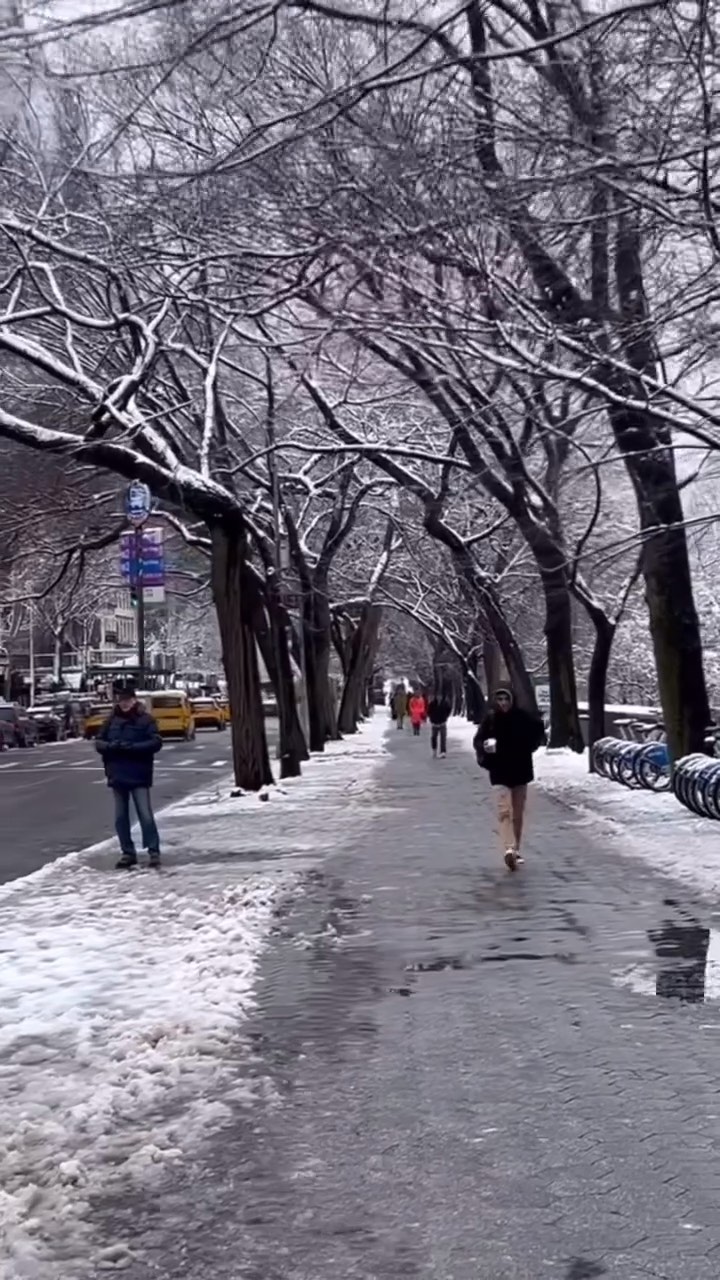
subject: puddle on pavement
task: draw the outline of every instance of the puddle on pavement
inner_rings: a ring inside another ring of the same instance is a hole
[[[666,899],[663,904],[667,913],[657,926],[647,931],[647,957],[616,971],[613,976],[617,984],[628,987],[637,994],[688,1004],[720,1001],[720,917],[713,915],[703,922],[672,899]]]

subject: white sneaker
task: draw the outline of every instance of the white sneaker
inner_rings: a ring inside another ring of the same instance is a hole
[[[517,870],[518,862],[518,854],[514,848],[509,848],[505,853],[504,858],[505,864],[509,870],[513,872]]]
[[[447,758],[446,757],[446,752],[441,752],[440,754],[440,758],[443,759]]]

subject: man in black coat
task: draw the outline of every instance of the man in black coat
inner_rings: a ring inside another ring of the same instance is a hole
[[[491,784],[498,789],[498,816],[505,861],[508,868],[514,872],[521,861],[520,852],[528,785],[534,779],[533,754],[545,740],[545,730],[542,720],[516,706],[511,689],[504,687],[495,691],[493,708],[481,725],[474,739],[474,746],[479,765],[488,770]]]
[[[121,848],[117,869],[130,869],[137,866],[137,854],[131,834],[130,803],[132,799],[140,824],[144,848],[148,849],[150,866],[160,867],[159,836],[152,808],[150,793],[153,779],[154,757],[163,745],[155,721],[143,708],[137,699],[134,684],[129,680],[119,680],[114,685],[115,707],[97,735],[96,748],[102,756],[109,787],[113,790],[115,801],[115,826]]]
[[[452,710],[451,702],[435,690],[428,704],[428,717],[431,727],[431,747],[433,758],[437,755],[439,750],[440,758],[445,758],[447,750],[447,723]]]

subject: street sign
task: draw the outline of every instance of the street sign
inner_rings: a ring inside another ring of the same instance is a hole
[[[163,538],[164,530],[160,527],[146,528],[124,532],[120,538],[120,568],[123,579],[132,585],[138,585],[141,581],[144,587],[165,587],[165,567]]]
[[[125,500],[125,508],[127,517],[131,524],[141,526],[150,514],[152,498],[151,491],[145,483],[138,481],[134,481],[127,488]]]
[[[144,585],[144,601],[145,605],[162,605],[165,603],[166,595],[164,586],[150,586]]]

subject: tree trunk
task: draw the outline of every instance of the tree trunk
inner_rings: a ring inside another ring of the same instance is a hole
[[[487,706],[477,675],[472,670],[468,670],[465,677],[465,691],[466,713],[467,719],[474,724],[480,724],[484,718]]]
[[[705,749],[706,732],[711,716],[703,668],[703,656],[699,625],[694,599],[681,499],[678,491],[672,455],[660,453],[656,447],[654,457],[625,458],[638,496],[641,530],[661,530],[647,537],[642,551],[642,567],[659,690],[670,755],[673,760]]]
[[[263,601],[258,583],[253,618],[256,638],[278,703],[279,731],[279,758],[282,778],[301,776],[301,763],[308,759],[308,752],[298,714],[295,693],[295,686],[287,635],[286,616],[278,603],[272,575],[269,575]]]
[[[249,588],[247,565],[247,538],[242,530],[215,525],[211,527],[211,578],[213,594],[219,625],[232,719],[233,760],[236,784],[244,790],[254,791],[273,781],[266,740],[254,628],[252,592]]]
[[[364,607],[362,614],[353,634],[349,668],[343,691],[339,716],[339,732],[350,734],[356,732],[358,721],[362,717],[364,691],[368,676],[368,669],[373,663],[379,627],[382,616],[382,608],[378,605],[369,604]]]
[[[501,655],[497,641],[491,633],[483,638],[483,664],[487,696],[492,697],[493,691],[499,686],[501,679]]]
[[[304,598],[302,623],[305,637],[305,657],[310,743],[310,751],[324,752],[325,741],[339,738],[336,716],[331,695],[329,679],[329,668],[331,645],[331,619],[327,596],[327,583],[313,585],[311,593]]]
[[[63,656],[64,628],[54,635],[53,672],[53,679],[58,684],[62,683],[63,669]]]
[[[607,677],[613,642],[617,626],[600,610],[591,609],[585,606],[595,629],[595,638],[588,679],[588,702],[589,716],[588,737],[589,771],[594,772],[592,749],[593,744],[605,735],[605,708]]]
[[[572,628],[572,606],[564,566],[555,566],[540,571],[545,603],[545,632],[550,692],[550,735],[548,745],[552,748],[568,747],[581,754],[584,746],[578,711]]]

